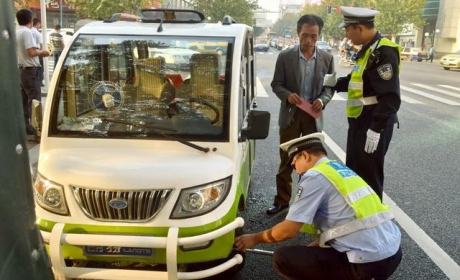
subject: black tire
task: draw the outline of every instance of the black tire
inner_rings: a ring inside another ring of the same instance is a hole
[[[443,67],[445,71],[446,70],[450,70],[450,68],[448,67]]]

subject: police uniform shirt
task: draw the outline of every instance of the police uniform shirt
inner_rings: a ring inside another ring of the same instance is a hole
[[[349,122],[357,122],[358,126],[364,128],[369,128],[376,132],[382,131],[386,126],[391,125],[397,122],[397,118],[396,114],[399,109],[401,102],[400,92],[399,71],[400,58],[397,51],[394,47],[384,46],[375,49],[378,53],[378,57],[363,74],[363,97],[376,96],[379,104],[375,105],[364,106],[361,114],[357,119],[349,118]],[[348,92],[348,85],[351,75],[346,76],[348,77],[339,78],[335,89],[339,92]],[[362,57],[372,44],[383,37],[378,32],[373,40],[358,52],[356,59]]]
[[[299,184],[300,191],[298,191],[294,202],[290,207],[286,219],[291,221],[310,224],[314,222],[319,230],[323,231],[355,219],[355,214],[352,208],[346,203],[344,198],[330,182],[320,173],[313,170],[309,170],[301,176]],[[338,251],[346,253],[349,261],[352,263],[365,263],[377,261],[387,258],[395,254],[400,246],[401,234],[399,229],[391,220],[377,227],[361,230],[356,232],[336,239],[329,242],[332,247]],[[315,164],[317,165],[327,160],[327,157],[323,157]]]
[[[18,62],[19,66],[26,67],[41,67],[38,56],[34,57],[30,57],[27,52],[27,49],[34,48],[37,46],[33,37],[31,29],[25,26],[20,26],[19,30],[16,32],[17,48]]]

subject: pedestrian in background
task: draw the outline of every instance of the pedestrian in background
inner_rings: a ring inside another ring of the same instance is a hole
[[[429,57],[431,64],[433,61],[433,59],[435,51],[434,46],[431,46],[428,52],[429,53]],[[428,59],[427,60],[428,62]]]
[[[36,100],[41,101],[41,83],[40,76],[41,66],[38,57],[46,57],[50,55],[47,51],[38,49],[31,29],[33,21],[33,15],[31,11],[27,9],[21,9],[16,14],[17,21],[20,26],[16,33],[18,62],[20,74],[21,89],[23,104],[23,110],[27,133],[29,135],[37,135],[30,122],[30,116],[32,100]]]
[[[304,15],[297,21],[297,31],[299,39],[299,45],[280,52],[277,59],[273,78],[271,85],[273,91],[281,101],[279,115],[279,128],[280,144],[301,136],[316,132],[322,131],[323,121],[322,116],[315,118],[305,111],[297,107],[304,100],[310,104],[314,112],[320,113],[331,99],[333,94],[330,88],[323,87],[323,79],[325,75],[334,73],[334,65],[333,56],[327,52],[320,49],[315,46],[320,35],[324,24],[322,19],[315,15]],[[288,159],[287,152],[279,149],[280,159],[279,169],[276,178],[277,193],[273,205],[265,212],[270,215],[275,214],[288,207],[292,192],[292,168],[287,163]]]
[[[344,17],[343,23],[339,26],[345,28],[347,37],[351,39],[355,45],[363,45],[356,56],[355,64],[350,75],[338,79],[337,83],[325,77],[325,81],[331,81],[327,86],[334,86],[334,90],[341,92],[348,92],[348,97],[346,111],[349,125],[348,130],[346,156],[346,165],[353,170],[365,180],[382,199],[383,193],[384,171],[384,161],[393,133],[394,125],[398,123],[397,112],[401,105],[399,74],[400,60],[400,46],[384,37],[374,28],[374,16],[380,13],[373,9],[350,7],[341,7],[341,12]]]
[[[49,37],[50,37],[50,41],[52,45],[53,49],[54,66],[54,70],[56,66],[60,56],[65,46],[64,43],[63,37],[60,33],[61,29],[61,25],[57,24],[52,32]]]
[[[41,33],[40,34],[39,29],[41,29],[41,20],[37,18],[33,18],[33,24],[31,29],[32,33],[32,34],[37,45],[36,48],[39,50],[43,50],[43,37]],[[41,86],[43,86],[44,71],[43,62],[43,57],[39,55],[39,60],[41,67],[40,76]]]
[[[314,224],[321,233],[318,239],[308,245],[303,244],[276,248],[274,253],[272,263],[277,272],[287,279],[319,280],[350,279],[388,279],[399,265],[402,258],[401,243],[401,232],[393,220],[394,216],[388,206],[381,203],[380,199],[364,180],[353,171],[341,163],[328,159],[326,150],[323,145],[324,137],[323,133],[315,133],[280,144],[281,149],[288,153],[288,165],[292,165],[300,177],[297,195],[284,221],[267,230],[256,233],[242,235],[234,239],[237,250],[242,251],[262,243],[274,243],[293,238],[305,224]]]

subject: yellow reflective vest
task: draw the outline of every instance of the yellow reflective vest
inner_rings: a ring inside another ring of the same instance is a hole
[[[399,45],[385,38],[381,38],[368,48],[364,55],[358,59],[353,67],[350,80],[348,86],[348,96],[346,114],[347,112],[347,117],[356,118],[360,116],[364,106],[369,105],[373,105],[378,103],[376,96],[363,96],[363,81],[362,76],[370,57],[374,50],[382,46],[386,46],[393,47],[397,49],[398,53],[400,53],[401,49]]]
[[[343,164],[337,161],[327,160],[310,169],[321,173],[338,191],[342,195],[346,202],[355,212],[356,219],[341,225],[323,231],[320,236],[320,246],[327,247],[326,243],[330,240],[338,238],[366,228],[376,227],[385,222],[394,219],[394,216],[387,205],[382,204],[379,197],[367,183],[352,170]],[[306,224],[301,231],[311,234],[317,234],[316,229],[313,225]]]

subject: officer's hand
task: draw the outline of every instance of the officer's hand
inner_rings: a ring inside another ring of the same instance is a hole
[[[323,86],[330,87],[334,87],[336,84],[337,83],[336,72],[332,73],[334,74],[326,74],[324,77]]]
[[[243,252],[245,252],[247,248],[248,249],[260,243],[258,242],[257,241],[256,234],[245,234],[235,238],[235,242],[234,244],[237,250]]]
[[[380,137],[380,133],[375,132],[370,129],[367,132],[367,137],[364,149],[366,153],[373,153],[377,148],[379,141]]]

